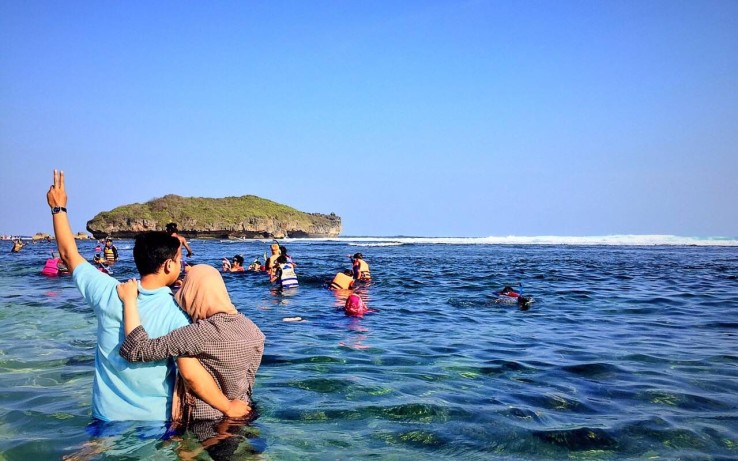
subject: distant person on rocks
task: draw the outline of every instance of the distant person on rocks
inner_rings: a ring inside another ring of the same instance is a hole
[[[183,247],[186,249],[187,253],[186,255],[188,258],[193,256],[194,254],[191,249],[185,237],[178,234],[177,224],[172,222],[166,225],[166,231],[168,234],[178,238]]]
[[[361,253],[357,253],[352,256],[353,266],[353,276],[355,280],[367,281],[371,280],[371,276],[368,263],[363,259],[363,255]]]
[[[105,421],[135,420],[140,421],[168,421],[171,416],[175,371],[174,362],[163,360],[132,366],[117,353],[122,342],[123,324],[123,306],[116,292],[118,281],[98,270],[80,255],[67,216],[67,199],[63,172],[54,170],[53,183],[47,194],[47,201],[50,206],[56,240],[60,256],[72,274],[72,279],[87,303],[93,308],[97,321],[97,331],[92,399],[92,415],[95,419]],[[141,321],[152,336],[162,336],[175,329],[189,324],[188,316],[177,306],[168,287],[176,281],[180,273],[181,247],[179,240],[163,232],[145,232],[136,237],[133,252],[134,261],[141,277],[137,287]],[[248,413],[250,409],[246,402],[237,400],[229,401],[220,390],[212,377],[194,357],[178,357],[177,362],[181,375],[198,396],[229,416],[240,417]]]

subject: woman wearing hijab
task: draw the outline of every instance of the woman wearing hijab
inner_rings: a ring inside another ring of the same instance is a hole
[[[153,361],[179,356],[197,357],[218,384],[223,393],[228,399],[249,402],[256,373],[262,358],[265,336],[251,320],[238,312],[232,303],[222,278],[217,269],[207,264],[194,265],[187,274],[175,298],[180,307],[191,316],[193,323],[156,339],[150,339],[139,319],[137,304],[138,283],[134,279],[119,285],[118,293],[124,305],[124,326],[126,337],[119,354],[129,361]],[[223,413],[204,402],[188,389],[182,389],[182,379],[173,401],[173,420],[210,420],[223,418]]]

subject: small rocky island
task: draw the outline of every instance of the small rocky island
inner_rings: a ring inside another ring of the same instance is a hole
[[[278,203],[252,195],[237,197],[216,198],[184,197],[176,195],[167,195],[147,202],[121,206],[109,211],[99,213],[87,223],[87,230],[97,239],[108,237],[119,238],[132,238],[140,232],[154,230],[164,230],[167,223],[174,222],[178,224],[179,233],[188,238],[234,239],[238,238],[335,237],[341,234],[341,218],[334,214],[306,213]]]

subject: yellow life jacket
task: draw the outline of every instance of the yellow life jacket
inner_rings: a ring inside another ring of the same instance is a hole
[[[352,277],[340,272],[336,274],[336,275],[330,285],[334,289],[349,289],[353,281]]]
[[[358,259],[359,269],[358,274],[359,272],[359,276],[358,279],[361,280],[371,280],[371,277],[369,269],[369,265],[362,259]]]
[[[105,258],[107,262],[115,262],[115,253],[112,247],[105,247],[103,251],[104,257]]]

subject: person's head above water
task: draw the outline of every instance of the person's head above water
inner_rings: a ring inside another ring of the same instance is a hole
[[[204,319],[221,312],[235,314],[237,311],[231,300],[223,280],[218,270],[207,264],[199,264],[191,267],[184,279],[181,287],[175,295],[175,299],[181,308],[190,315],[193,321]]]
[[[172,223],[168,223],[165,227],[166,232],[170,234],[176,233],[178,232],[177,225],[176,223],[170,222]]]
[[[239,265],[243,265],[244,259],[241,255],[235,255],[233,259],[233,262],[238,264]]]
[[[271,252],[275,255],[280,253],[280,246],[276,243],[274,243],[270,245]]]
[[[358,253],[354,254],[352,259],[356,260],[357,259],[363,259],[363,254],[361,253]]]
[[[346,315],[353,316],[361,316],[368,311],[368,310],[361,297],[354,293],[352,293],[347,299],[344,307],[344,311]]]

